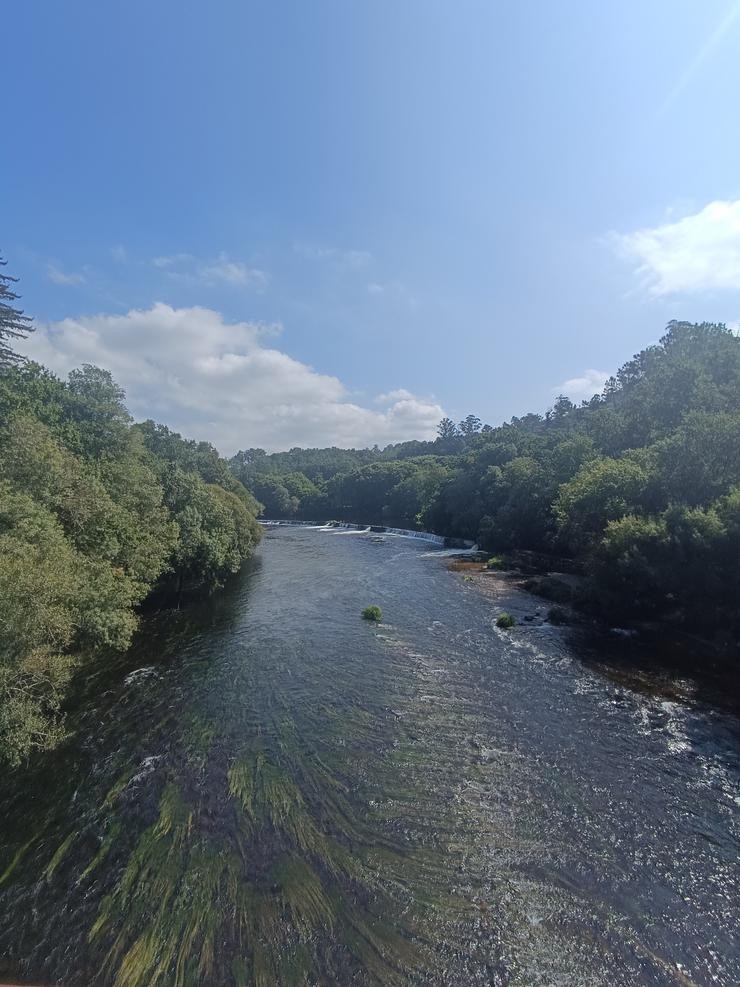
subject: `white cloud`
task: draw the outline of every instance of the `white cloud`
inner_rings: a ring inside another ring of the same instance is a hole
[[[47,263],[47,276],[49,280],[58,285],[69,286],[77,285],[85,283],[86,279],[82,273],[66,272],[58,265],[53,263]]]
[[[405,389],[401,388],[380,394],[374,399],[376,404],[389,404],[407,400],[414,399],[414,395]]]
[[[321,374],[283,352],[265,345],[265,327],[252,323],[227,323],[218,312],[205,308],[176,309],[159,302],[147,310],[132,310],[124,315],[101,314],[42,325],[22,344],[23,352],[61,374],[87,361],[109,369],[127,392],[128,406],[136,418],[152,417],[191,437],[213,441],[226,455],[250,445],[279,450],[297,446],[361,446],[432,437],[444,410],[432,398],[420,398],[403,389],[381,395],[375,408],[355,404],[339,378]]]
[[[637,263],[637,269],[651,293],[657,296],[678,293],[718,290],[740,292],[740,200],[713,201],[698,212],[676,221],[626,234],[614,234],[613,239],[619,251],[627,258]]]
[[[209,285],[223,283],[238,286],[247,286],[264,289],[268,280],[267,274],[262,270],[250,267],[242,261],[231,259],[226,252],[222,252],[212,261],[203,261],[188,253],[182,253],[166,256],[158,256],[152,259],[152,266],[163,271],[173,280],[198,282]]]
[[[605,383],[610,376],[608,372],[588,368],[581,376],[569,379],[552,389],[554,394],[563,394],[575,401],[586,399],[597,393],[601,392]]]

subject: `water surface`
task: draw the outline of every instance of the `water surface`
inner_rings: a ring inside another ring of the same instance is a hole
[[[127,987],[201,984],[678,985],[740,983],[739,894],[740,726],[733,714],[632,689],[582,661],[564,630],[535,621],[506,634],[494,628],[495,605],[447,568],[441,553],[415,540],[340,531],[274,528],[244,576],[224,593],[197,606],[147,619],[131,652],[78,684],[69,743],[33,771],[1,780],[0,971],[39,982]],[[533,599],[512,591],[500,604],[510,611],[533,611]],[[369,602],[381,605],[386,621],[377,628],[358,619]]]

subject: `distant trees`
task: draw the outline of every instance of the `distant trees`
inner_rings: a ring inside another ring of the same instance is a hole
[[[580,560],[587,572],[591,605],[619,620],[639,614],[667,615],[707,628],[715,621],[740,632],[738,580],[740,480],[740,339],[721,324],[671,322],[658,344],[648,347],[625,364],[598,395],[578,407],[562,395],[545,415],[529,414],[493,428],[471,414],[458,424],[446,417],[439,423],[435,442],[406,442],[378,451],[296,450],[274,456],[250,456],[251,484],[269,475],[274,488],[283,487],[297,516],[304,516],[305,495],[288,489],[286,477],[294,468],[303,471],[319,490],[312,503],[324,511],[317,516],[416,527],[477,540],[486,550],[525,549],[569,554]]]
[[[12,348],[10,341],[24,338],[34,330],[32,320],[13,304],[20,296],[14,291],[12,287],[18,280],[0,271],[0,367],[21,362],[21,358]],[[6,266],[7,262],[0,256],[0,268]]]

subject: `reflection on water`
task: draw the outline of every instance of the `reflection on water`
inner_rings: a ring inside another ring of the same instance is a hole
[[[740,957],[734,936],[738,915],[739,735],[736,717],[630,690],[574,659],[561,631],[545,625],[523,627],[508,635],[494,629],[490,602],[471,591],[428,547],[388,535],[384,542],[319,530],[270,530],[251,570],[225,594],[182,612],[150,617],[130,654],[79,684],[71,742],[32,773],[3,780],[3,843],[0,862],[0,971],[72,985],[309,984],[734,984],[740,981]],[[375,629],[358,618],[367,603],[380,603],[387,621]]]

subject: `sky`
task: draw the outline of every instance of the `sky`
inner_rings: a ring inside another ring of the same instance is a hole
[[[253,445],[276,451],[298,445],[364,446],[433,436],[440,417],[473,414],[492,424],[550,406],[560,391],[578,401],[591,395],[632,354],[659,339],[669,319],[740,323],[740,3],[735,0],[623,0],[611,4],[582,0],[353,0],[208,0],[131,0],[117,5],[90,0],[24,0],[3,9],[5,100],[0,176],[0,249],[38,326],[23,351],[62,375],[86,361],[111,369],[136,419],[152,417],[196,439],[210,439],[225,455]]]

